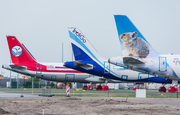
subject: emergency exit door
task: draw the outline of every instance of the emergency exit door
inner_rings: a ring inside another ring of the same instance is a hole
[[[166,71],[167,71],[167,62],[166,57],[159,57],[159,71],[163,71],[161,72]]]
[[[42,74],[42,65],[40,64],[36,64],[36,74]]]
[[[106,60],[104,63],[104,73],[109,73],[110,71],[110,62],[109,64]]]
[[[66,74],[65,77],[65,81],[72,82],[75,80],[75,74]]]

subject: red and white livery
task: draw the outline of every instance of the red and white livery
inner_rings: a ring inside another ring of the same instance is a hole
[[[15,36],[7,36],[7,39],[10,53],[12,62],[13,63],[2,65],[2,68],[19,73],[30,76],[47,80],[61,82],[78,82],[87,83],[91,82],[104,83],[104,78],[92,75],[78,71],[63,66],[63,63],[41,63],[37,61],[36,60],[24,45],[19,42]],[[109,82],[122,82],[120,81],[113,80]]]

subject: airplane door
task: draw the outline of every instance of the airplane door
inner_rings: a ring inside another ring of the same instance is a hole
[[[56,81],[56,76],[54,75],[52,75],[51,78],[52,81]]]
[[[104,73],[109,73],[110,71],[110,63],[109,63],[106,61],[104,61]]]
[[[65,80],[69,82],[73,82],[75,78],[75,74],[66,74],[65,76]]]
[[[123,75],[122,74],[121,79],[126,79],[127,80],[128,79],[128,75]]]
[[[167,71],[167,62],[166,57],[159,57],[159,71],[163,71],[161,72],[166,71]]]
[[[42,65],[40,64],[36,64],[36,74],[42,74]]]
[[[149,78],[149,74],[141,73],[138,74],[138,79],[142,79]]]

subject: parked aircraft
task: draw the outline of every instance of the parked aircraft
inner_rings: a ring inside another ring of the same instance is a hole
[[[63,82],[77,82],[88,83],[92,82],[97,83],[104,83],[104,80],[106,79],[96,76],[92,75],[78,71],[68,68],[63,66],[63,63],[43,63],[36,61],[36,60],[24,45],[19,42],[15,36],[7,36],[7,40],[11,57],[12,63],[8,64],[2,65],[2,68],[15,72],[30,76],[39,78],[52,81]],[[122,81],[116,80],[110,80],[111,83],[119,83]],[[92,88],[92,86],[89,87]]]
[[[123,56],[115,57],[109,59],[108,61],[112,64],[117,65],[121,67],[137,71],[143,73],[149,74],[149,75],[161,77],[167,80],[172,80],[172,86],[167,90],[170,92],[174,92],[178,91],[177,87],[180,79],[180,55],[159,55],[152,47],[133,24],[126,15],[114,15],[115,20],[119,39],[120,40],[121,48]]]
[[[147,82],[162,83],[167,84],[173,82],[170,80],[165,80],[164,78],[156,77],[153,75],[146,74],[134,71],[127,69],[108,63],[107,59],[101,57],[81,31],[77,28],[71,27],[68,29],[72,47],[75,59],[75,61],[65,62],[64,64],[65,66],[79,71],[84,72],[95,75],[104,77],[105,78],[106,78],[105,82],[107,83],[109,78],[110,79],[120,80],[123,81],[130,82],[135,83],[133,82],[143,83]],[[165,89],[163,90],[159,90],[164,92],[167,90]]]

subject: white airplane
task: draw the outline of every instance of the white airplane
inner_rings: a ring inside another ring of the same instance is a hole
[[[30,76],[39,78],[52,81],[63,82],[72,82],[91,83],[91,82],[98,83],[104,83],[105,78],[100,77],[92,75],[78,71],[63,66],[63,63],[41,63],[35,60],[35,59],[23,44],[20,43],[15,36],[7,36],[7,39],[10,53],[12,62],[13,63],[9,64],[2,65],[2,68],[15,72]],[[122,81],[116,80],[110,80],[111,83],[119,83]],[[91,88],[92,88],[91,84],[90,87]]]
[[[111,64],[108,63],[106,58],[104,58],[97,52],[89,41],[85,36],[78,28],[70,27],[69,29],[68,27],[69,34],[71,41],[73,52],[75,59],[75,61],[65,62],[64,64],[65,66],[79,71],[84,72],[95,75],[99,76],[103,76],[107,80],[105,81],[107,84],[108,80],[108,79],[112,79],[124,81],[134,83],[157,83],[170,84],[173,82],[170,80],[166,80],[163,78],[153,76],[155,75],[150,75],[134,71],[130,70]],[[163,88],[159,88],[161,89],[160,92],[166,92],[166,88],[165,87]]]
[[[109,59],[108,62],[112,64],[117,65],[121,67],[126,68],[140,72],[155,76],[161,77],[166,79],[167,80],[172,80],[172,86],[167,90],[170,92],[174,92],[178,91],[177,87],[180,82],[180,55],[160,55],[156,53],[156,52],[142,35],[129,19],[127,16],[123,15],[114,15],[115,20],[119,39],[120,40],[121,48],[123,56],[114,57]]]

